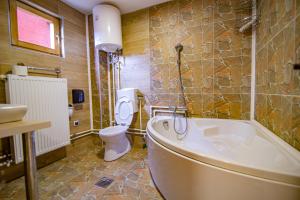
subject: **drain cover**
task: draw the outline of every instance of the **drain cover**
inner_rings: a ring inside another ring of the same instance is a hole
[[[113,179],[105,177],[102,177],[95,185],[99,187],[106,188],[113,182]]]

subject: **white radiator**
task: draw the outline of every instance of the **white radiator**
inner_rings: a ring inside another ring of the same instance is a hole
[[[31,76],[23,77],[15,75],[8,75],[6,85],[6,91],[7,103],[16,104],[24,104],[29,107],[24,119],[29,120],[46,120],[51,121],[51,127],[46,129],[38,130],[35,136],[36,150],[36,154],[39,155],[46,153],[64,146],[70,143],[70,136],[68,112],[67,80],[60,78],[32,77]],[[13,138],[14,142],[15,163],[19,163],[23,161],[22,139],[21,135],[18,135]]]

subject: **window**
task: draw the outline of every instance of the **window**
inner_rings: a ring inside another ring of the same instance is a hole
[[[16,46],[22,47],[35,50],[53,54],[57,55],[61,55],[60,38],[61,35],[60,30],[60,19],[55,17],[40,10],[24,3],[20,1],[14,0],[10,0],[10,12],[11,30],[12,44]]]

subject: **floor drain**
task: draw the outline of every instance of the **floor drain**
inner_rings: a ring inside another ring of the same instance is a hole
[[[99,187],[106,188],[113,182],[113,179],[105,177],[102,177],[95,185]]]

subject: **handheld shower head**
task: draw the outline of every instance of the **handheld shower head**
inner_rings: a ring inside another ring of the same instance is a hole
[[[180,43],[178,43],[175,47],[175,48],[178,54],[179,53],[183,50],[183,45]]]

